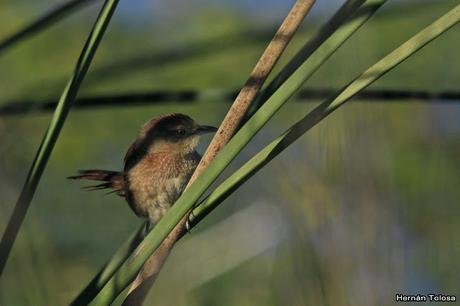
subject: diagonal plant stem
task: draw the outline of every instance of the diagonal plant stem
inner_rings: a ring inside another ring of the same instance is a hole
[[[349,16],[357,11],[356,10],[366,3],[365,9],[361,9],[359,14],[355,14],[354,17],[359,18],[360,13],[368,17],[382,5],[385,0],[370,1],[368,0],[349,0],[344,3],[325,25],[299,50],[285,66],[273,79],[256,99],[254,102],[254,109],[251,114],[247,116],[247,118],[251,117],[253,113],[274,94],[277,90],[318,48],[320,46],[340,27],[347,21],[354,19]]]
[[[23,40],[46,29],[47,27],[51,26],[74,11],[83,7],[88,4],[97,2],[95,0],[71,0],[55,8],[49,12],[35,20],[20,30],[6,38],[0,41],[0,54],[5,51],[9,48]]]
[[[198,199],[223,170],[238,153],[241,149],[252,137],[243,131],[244,127],[232,139],[216,157],[214,162],[203,170],[204,171],[153,229],[135,251],[111,278],[90,305],[108,305],[110,297],[116,292],[120,292],[134,277],[148,258],[193,206]],[[366,87],[427,44],[460,21],[460,4],[416,35],[368,70],[343,90],[333,99],[322,104],[311,113],[272,143],[269,150],[267,158],[271,158],[298,138],[306,131],[343,104],[356,93]]]
[[[253,157],[222,183],[194,209],[191,221],[192,227],[198,223],[232,193],[285,149],[305,133],[338,108],[343,105],[360,92],[433,40],[448,30],[460,21],[460,5],[459,5],[407,41],[367,70],[346,86],[336,95],[322,103],[300,120],[284,133],[263,149]]]
[[[294,5],[263,54],[252,71],[248,80],[236,98],[211,142],[190,181],[189,186],[207,165],[212,161],[217,154],[235,133],[241,121],[256,97],[264,82],[300,25],[302,21],[315,2],[315,0],[298,0]]]
[[[18,200],[15,206],[11,217],[7,225],[0,244],[0,276],[6,264],[9,255],[39,182],[67,116],[96,51],[118,2],[118,0],[106,0],[102,8],[83,48],[72,75],[62,94],[48,128],[43,138],[30,169]]]
[[[222,148],[232,137],[263,84],[282,54],[295,33],[315,2],[315,0],[297,0],[280,26],[275,35],[265,50],[251,73],[249,78],[239,93],[226,115],[219,128],[208,147],[204,155],[188,183],[186,189],[191,185]],[[146,297],[150,288],[155,281],[176,242],[181,238],[184,232],[184,227],[189,217],[185,216],[148,260],[130,287],[128,295],[123,305],[133,306],[142,304]]]
[[[368,19],[364,17],[367,15],[368,17],[372,15],[373,11],[377,10],[378,6],[371,6],[375,9],[362,11],[358,16],[364,16],[359,21],[353,22],[350,26],[349,35],[345,35],[340,31],[333,34],[331,38],[332,42],[328,42],[326,48],[323,46],[315,52],[316,56],[313,56],[314,60],[313,61],[309,60],[310,64],[305,64],[312,66],[304,71],[306,80],[317,68],[316,65],[321,65],[330,56],[330,52],[334,51],[363,23]],[[97,274],[99,275],[105,275],[105,277],[97,277],[91,282],[95,284],[95,287],[87,287],[80,295],[92,299],[95,297],[94,292],[100,291],[108,282],[115,272],[112,270],[108,271],[105,269]],[[117,267],[123,263],[129,255],[124,248],[120,248],[111,258],[106,266]],[[288,90],[284,90],[285,98],[286,100],[289,94]],[[351,12],[343,12],[350,17]],[[73,306],[80,305],[85,305],[83,304],[72,304]],[[375,2],[375,0],[366,0],[371,2]],[[349,0],[350,3],[356,0]],[[279,101],[275,103],[285,103]],[[386,0],[382,0],[381,4]],[[288,88],[293,87],[289,85]],[[333,42],[335,42],[335,48]]]

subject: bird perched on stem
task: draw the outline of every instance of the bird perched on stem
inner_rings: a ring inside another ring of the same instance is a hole
[[[109,189],[126,199],[131,208],[138,216],[148,218],[151,224],[155,224],[175,202],[181,194],[199,162],[201,158],[200,154],[195,150],[202,134],[217,131],[215,127],[197,124],[194,120],[186,115],[178,113],[151,118],[140,130],[137,138],[129,148],[124,159],[124,170],[120,172],[104,170],[81,170],[78,175],[69,177],[71,179],[84,179],[102,181],[102,183],[84,188],[90,190]]]

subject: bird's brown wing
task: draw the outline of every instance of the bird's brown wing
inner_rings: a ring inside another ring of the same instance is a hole
[[[145,153],[145,149],[143,149],[143,145],[142,141],[136,140],[131,145],[128,149],[125,155],[124,160],[124,171],[127,172],[140,160]]]
[[[138,146],[138,142],[136,141],[134,141],[130,146],[127,151],[125,155],[124,160],[125,165],[133,156]]]

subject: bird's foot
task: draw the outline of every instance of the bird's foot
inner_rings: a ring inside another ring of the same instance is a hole
[[[154,225],[154,223],[153,223],[149,221],[145,223],[141,232],[142,239],[143,238],[145,238],[149,232],[153,229]]]
[[[187,233],[189,233],[190,235],[192,226],[191,223],[191,217],[194,218],[195,218],[195,215],[193,214],[193,210],[188,214],[187,218],[187,222],[186,220],[185,226]]]

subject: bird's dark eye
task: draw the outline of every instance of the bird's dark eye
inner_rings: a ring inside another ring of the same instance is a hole
[[[176,131],[178,135],[185,135],[186,133],[185,129],[179,129]]]

